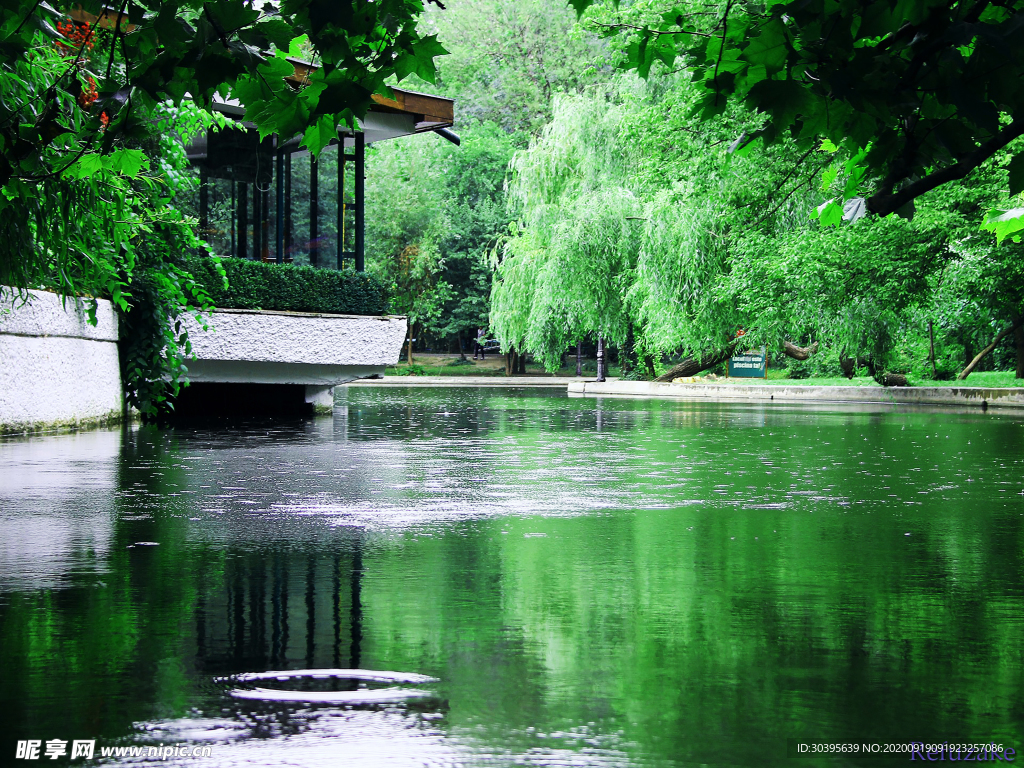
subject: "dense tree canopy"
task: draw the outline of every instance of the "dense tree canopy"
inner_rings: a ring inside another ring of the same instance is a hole
[[[1016,2],[913,0],[798,0],[765,4],[727,1],[678,4],[639,4],[617,16],[593,22],[610,33],[626,31],[634,37],[627,50],[628,63],[646,77],[658,61],[673,67],[680,58],[701,86],[695,112],[706,120],[722,114],[734,98],[765,119],[762,124],[736,137],[736,148],[761,137],[768,143],[789,136],[808,152],[824,137],[858,159],[851,165],[852,182],[845,191],[847,198],[866,197],[866,209],[881,215],[908,210],[915,198],[944,183],[962,179],[1024,132],[1024,3]],[[1014,194],[1024,189],[1023,157],[1010,166],[1009,187]],[[573,4],[582,11],[590,0],[577,0]]]
[[[435,76],[433,57],[444,52],[434,35],[422,35],[415,27],[423,8],[418,0],[345,3],[295,0],[259,8],[242,0],[123,2],[113,12],[94,1],[59,8],[33,0],[4,0],[0,36],[0,187],[0,219],[5,221],[6,242],[0,245],[0,282],[24,282],[32,242],[41,237],[58,251],[65,251],[74,234],[61,227],[46,235],[43,219],[89,220],[99,184],[122,185],[124,177],[134,178],[150,169],[145,145],[167,136],[163,112],[188,101],[205,110],[215,97],[236,99],[263,134],[300,135],[314,153],[337,137],[337,126],[365,114],[374,92],[387,92],[386,81],[414,74],[428,81]],[[298,89],[285,79],[295,74],[288,54],[312,54],[318,66]],[[105,240],[131,245],[131,233],[103,231],[94,239],[96,248]],[[154,172],[149,183],[166,185],[169,179]],[[61,215],[38,208],[48,204],[62,206]],[[39,211],[35,217],[25,216],[26,209]]]
[[[571,8],[538,0],[456,0],[426,8],[417,0],[331,2],[298,0],[257,8],[238,0],[190,3],[128,0],[105,14],[96,3],[74,10],[26,0],[0,0],[6,12],[0,25],[0,283],[111,297],[126,312],[144,305],[157,322],[128,364],[134,382],[174,379],[187,343],[174,318],[209,306],[178,255],[204,249],[189,213],[197,182],[182,151],[183,139],[224,122],[208,109],[214,98],[237,99],[261,132],[298,136],[316,154],[392,83],[456,98],[460,149],[430,136],[376,145],[368,153],[367,266],[392,287],[392,310],[408,314],[421,345],[452,346],[488,323],[506,349],[527,350],[554,369],[568,346],[600,337],[657,373],[681,355],[714,356],[735,346],[736,334],[775,350],[818,341],[824,353],[804,365],[837,371],[859,366],[946,376],[1024,316],[1017,234],[1022,224],[1021,87],[1020,2],[787,2],[771,4],[654,0],[619,6],[576,0]],[[313,59],[318,66],[299,84],[289,58]],[[160,402],[159,388],[141,387],[134,402]],[[1018,337],[1018,373],[1024,374],[1024,340]]]
[[[488,327],[492,277],[491,252],[507,231],[511,220],[505,183],[510,160],[550,119],[559,94],[582,92],[610,74],[607,46],[594,34],[577,26],[571,8],[542,0],[452,0],[445,9],[428,8],[423,26],[437,33],[451,53],[438,59],[436,82],[428,83],[411,78],[414,87],[456,99],[456,130],[463,139],[460,148],[428,137],[412,137],[376,145],[368,156],[367,266],[393,286],[393,310],[410,315],[419,346],[457,350],[461,336],[464,350],[478,327]]]
[[[569,342],[599,334],[657,360],[683,354],[714,361],[742,328],[747,344],[780,351],[788,345],[818,342],[826,353],[811,367],[838,375],[845,361],[853,370],[859,358],[880,376],[887,371],[913,372],[932,379],[954,373],[1021,313],[1021,297],[1012,292],[1020,246],[997,241],[977,228],[984,211],[1006,198],[1007,156],[987,160],[961,183],[941,186],[919,197],[915,219],[869,216],[828,227],[821,212],[842,190],[844,169],[858,158],[834,147],[803,149],[797,140],[783,135],[759,152],[731,151],[732,138],[758,118],[736,103],[714,119],[695,124],[688,117],[703,97],[704,84],[686,72],[652,74],[646,82],[620,76],[614,88],[588,93],[556,108],[553,123],[513,162],[511,186],[520,225],[503,249],[494,290],[492,316],[503,342],[527,348],[553,367]],[[609,199],[630,200],[627,207],[608,206]],[[613,308],[613,318],[601,315],[601,308]]]

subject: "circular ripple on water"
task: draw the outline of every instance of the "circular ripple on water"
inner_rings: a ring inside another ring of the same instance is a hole
[[[235,698],[273,702],[289,702],[339,704],[361,704],[392,703],[435,696],[433,690],[399,687],[403,685],[415,685],[435,682],[439,680],[422,674],[358,669],[308,669],[297,670],[244,673],[216,679],[216,681],[231,684],[261,681],[318,680],[334,679],[351,681],[393,684],[382,688],[338,691],[308,691],[262,688],[233,688],[226,693]]]

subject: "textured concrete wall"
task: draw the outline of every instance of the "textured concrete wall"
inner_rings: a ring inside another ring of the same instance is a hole
[[[118,419],[122,412],[122,393],[117,348],[117,318],[110,303],[101,299],[98,304],[96,327],[88,324],[84,306],[68,300],[65,307],[55,294],[36,291],[29,292],[27,304],[10,296],[9,289],[5,289],[5,298],[0,303],[0,432],[18,432],[76,426]]]
[[[383,373],[384,366],[397,362],[407,329],[405,317],[354,316],[239,310],[219,310],[208,320],[211,330],[205,332],[193,318],[188,319],[187,326],[196,359],[188,363],[189,379],[199,382],[288,383],[327,386]]]

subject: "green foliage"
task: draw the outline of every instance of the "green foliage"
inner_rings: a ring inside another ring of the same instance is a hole
[[[207,292],[212,306],[222,309],[249,309],[361,315],[382,315],[388,311],[387,295],[379,280],[371,275],[350,270],[340,271],[304,266],[268,264],[234,258],[217,259],[191,257],[185,261],[187,269]]]
[[[642,346],[652,351],[667,352],[682,347],[688,354],[718,350],[736,328],[743,326],[742,316],[716,288],[726,269],[727,250],[722,239],[721,223],[716,221],[716,211],[708,199],[701,200],[692,186],[677,185],[674,190],[661,190],[647,206],[647,219],[640,233],[643,239],[633,283],[626,298],[643,330],[640,335]]]
[[[434,35],[421,35],[416,26],[423,7],[405,0],[359,0],[342,13],[327,0],[292,0],[262,11],[240,0],[220,0],[202,5],[171,0],[129,8],[130,23],[94,29],[93,40],[110,51],[110,56],[89,58],[86,43],[74,50],[52,25],[60,14],[47,4],[23,0],[6,0],[0,32],[5,75],[17,94],[32,92],[17,62],[36,58],[40,47],[59,43],[69,63],[56,76],[40,100],[38,91],[23,104],[38,114],[27,130],[17,131],[17,124],[6,120],[0,143],[0,186],[13,177],[32,179],[41,172],[53,172],[56,158],[61,166],[86,164],[93,153],[107,154],[119,144],[146,130],[152,107],[168,98],[178,105],[187,93],[206,109],[217,94],[237,99],[263,134],[304,135],[305,144],[315,153],[336,136],[336,125],[364,116],[374,93],[387,93],[386,79],[402,79],[413,73],[430,82],[435,74],[433,58],[445,52]],[[308,86],[297,90],[284,80],[295,71],[285,58],[298,41],[309,41],[320,66],[308,76]],[[77,124],[64,122],[86,76],[96,81],[99,97],[89,108],[89,118]],[[99,13],[100,3],[85,2],[84,12]],[[110,125],[101,124],[101,113],[106,114]]]
[[[510,158],[551,115],[553,95],[564,92],[577,93],[606,75],[607,45],[577,25],[571,10],[540,0],[455,0],[443,11],[429,7],[424,20],[425,28],[437,32],[451,53],[439,60],[437,83],[414,86],[456,99],[456,129],[463,141],[458,149],[445,142],[420,138],[390,142],[374,147],[367,160],[367,265],[390,289],[394,308],[413,319],[418,346],[455,349],[459,338],[467,349],[478,327],[488,327],[492,273],[490,253],[509,227],[505,183]]]
[[[426,375],[426,368],[420,364],[412,363],[400,369],[399,375],[412,376]]]
[[[485,124],[465,132],[461,148],[451,154],[445,175],[448,193],[433,229],[432,241],[440,258],[441,270],[439,276],[450,288],[437,320],[427,325],[427,330],[443,339],[462,334],[467,341],[475,337],[477,327],[488,327],[492,270],[488,254],[508,224],[504,182],[507,167],[513,153],[512,139],[494,126]]]
[[[982,229],[993,232],[997,238],[997,242],[1001,243],[1004,238],[1011,237],[1014,242],[1020,242],[1020,237],[1017,233],[1024,228],[1024,208],[1017,207],[1009,209],[994,208],[988,211],[982,225]]]
[[[602,333],[621,345],[631,323],[637,357],[686,356],[719,350],[742,327],[751,343],[779,353],[784,340],[821,343],[821,351],[805,363],[790,363],[793,376],[833,377],[841,374],[840,358],[858,358],[875,373],[931,371],[930,345],[921,345],[931,321],[936,339],[936,378],[958,369],[1024,308],[1018,244],[986,238],[976,230],[983,211],[1007,200],[1006,158],[993,158],[973,171],[961,185],[945,185],[917,198],[915,218],[865,216],[863,200],[836,204],[865,180],[865,155],[818,141],[808,150],[783,137],[760,152],[742,152],[742,143],[728,138],[743,125],[758,130],[736,105],[727,105],[720,119],[693,127],[686,117],[703,85],[671,72],[639,85],[623,79],[602,93],[578,97],[572,110],[556,108],[555,118],[529,150],[516,156],[510,190],[521,220],[506,241],[493,294],[493,318],[503,343],[523,347],[552,362],[581,333]],[[593,320],[601,306],[613,308],[619,333]],[[593,214],[598,208],[633,227],[615,232]],[[632,202],[616,211],[607,202],[615,195]],[[810,219],[814,210],[827,211],[834,221]]]
[[[445,344],[462,334],[464,347],[479,327],[487,327],[491,274],[488,253],[508,222],[503,184],[507,165],[513,151],[512,139],[491,123],[468,128],[462,135],[462,147],[456,148],[446,142],[420,138],[390,142],[375,149],[368,163],[367,268],[388,287],[394,311],[407,315],[417,326],[417,338]]]
[[[181,255],[199,248],[200,244],[190,228],[162,226],[156,229],[140,249],[138,260],[130,275],[124,275],[129,284],[125,293],[127,304],[120,316],[119,359],[127,404],[140,412],[144,421],[153,421],[170,408],[182,385],[187,383],[187,360],[191,355],[191,345],[182,322],[183,314],[192,313],[205,328],[203,313],[213,310],[209,296],[202,283],[197,281],[191,268],[195,258],[190,259]],[[219,261],[206,258],[216,269]]]
[[[121,365],[127,403],[137,408],[147,420],[156,417],[186,378],[183,358],[190,347],[179,322],[182,314],[206,309],[206,298],[184,267],[182,254],[202,247],[189,220],[171,205],[175,195],[191,186],[181,139],[216,122],[192,105],[154,104],[146,130],[135,132],[124,142],[96,148],[70,129],[88,130],[90,125],[106,138],[102,123],[87,100],[81,99],[82,81],[90,82],[84,52],[77,64],[46,40],[37,36],[28,60],[0,62],[7,122],[34,118],[37,125],[48,119],[46,109],[40,114],[37,93],[48,92],[66,131],[40,147],[38,156],[31,155],[33,137],[21,130],[14,149],[9,142],[3,147],[21,156],[19,169],[9,167],[0,199],[0,283],[14,288],[48,288],[64,295],[89,295],[111,299],[121,316]],[[80,95],[64,99],[60,94],[61,78],[74,78]]]
[[[784,371],[786,378],[794,380],[801,380],[810,378],[814,375],[813,368],[813,363],[807,361],[789,360]]]
[[[437,90],[457,99],[459,131],[482,124],[496,126],[506,133],[519,136],[520,146],[552,117],[552,98],[558,93],[577,93],[606,76],[608,55],[606,45],[595,35],[576,26],[574,13],[562,4],[545,0],[454,0],[446,3],[447,11],[429,9],[425,20],[434,25],[451,53],[438,62]]]
[[[789,138],[805,148],[815,147],[823,136],[853,156],[863,149],[866,208],[882,215],[898,211],[935,186],[960,179],[1024,132],[1024,92],[1018,86],[1024,74],[1024,54],[1019,31],[1024,12],[1022,0],[996,5],[959,0],[949,3],[932,0],[896,8],[884,0],[826,5],[798,0],[761,5],[718,1],[675,6],[669,3],[631,7],[599,26],[607,35],[622,31],[631,36],[623,63],[647,78],[656,60],[671,67],[679,57],[693,73],[699,87],[694,113],[703,120],[717,120],[733,101],[768,119],[757,134],[768,142]],[[1010,168],[1012,192],[1022,183],[1019,167]],[[580,12],[592,3],[588,0],[572,3]]]

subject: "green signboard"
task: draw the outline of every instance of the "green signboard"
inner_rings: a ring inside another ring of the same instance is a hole
[[[766,348],[762,346],[761,350],[748,350],[730,358],[728,365],[728,376],[742,378],[766,378]]]

